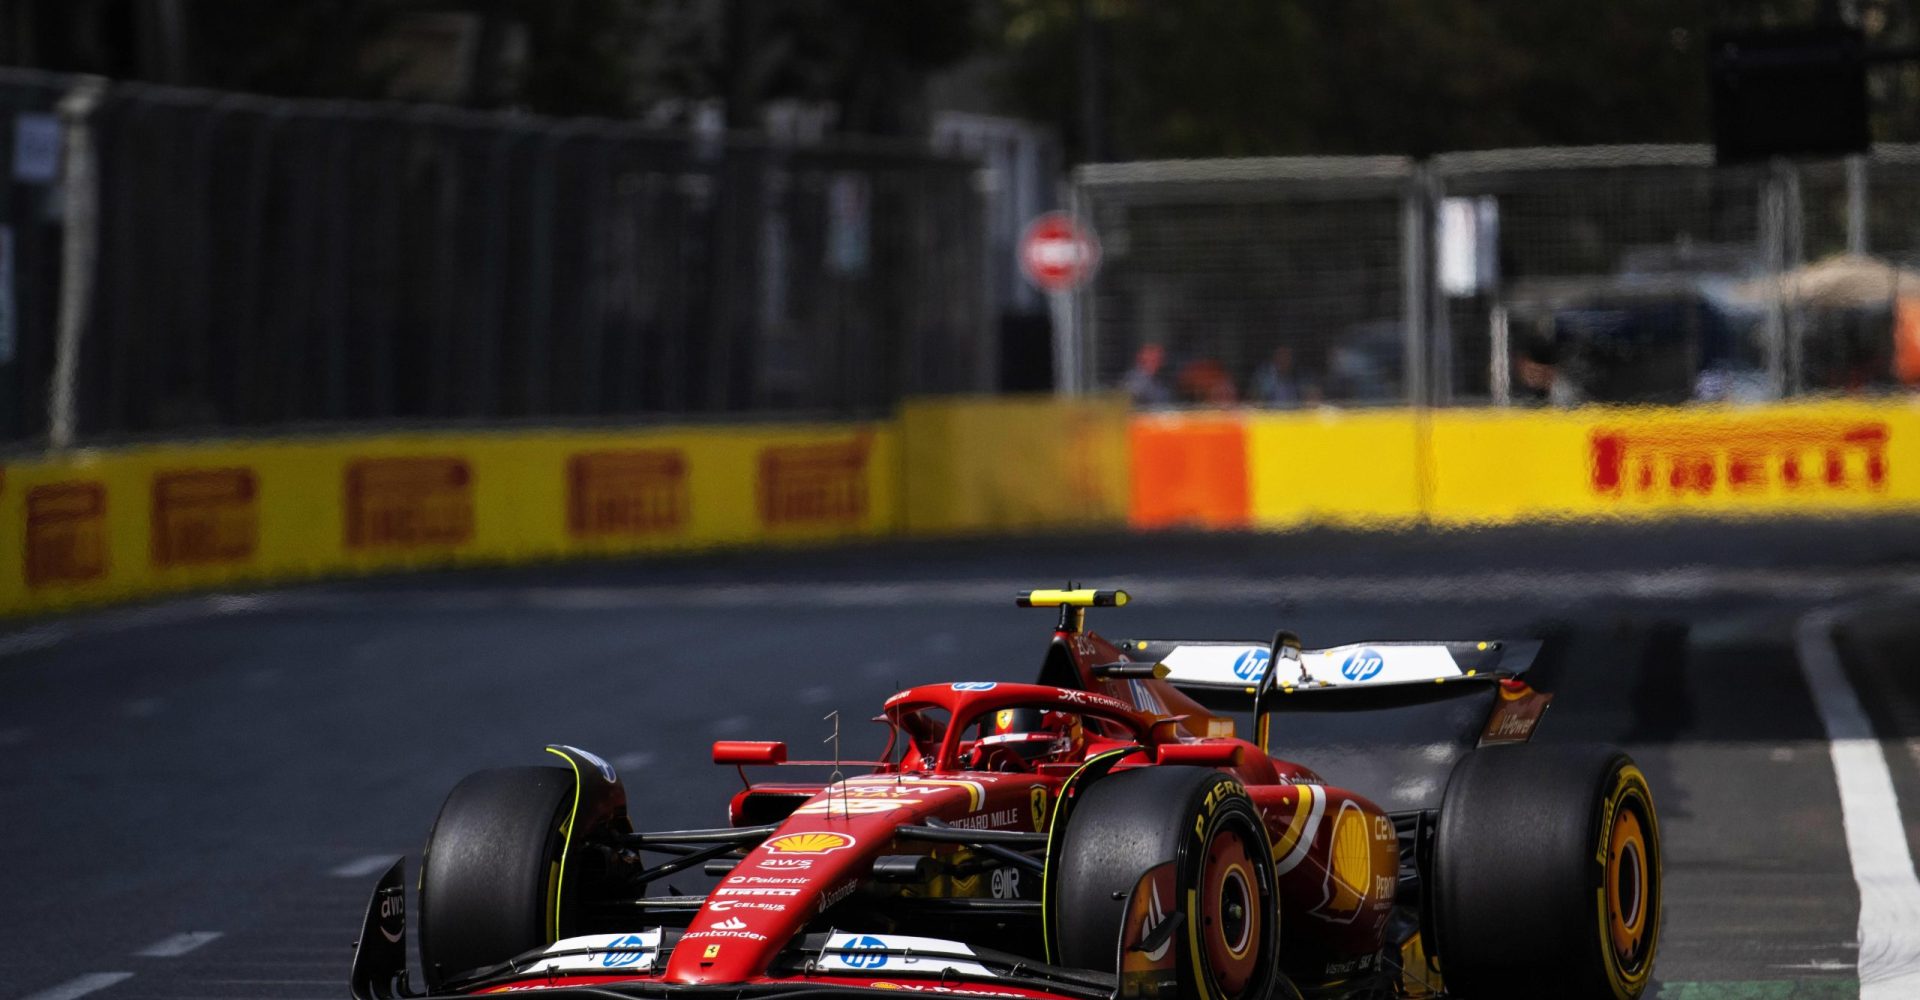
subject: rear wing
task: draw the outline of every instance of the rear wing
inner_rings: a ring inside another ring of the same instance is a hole
[[[1348,690],[1452,683],[1470,679],[1482,681],[1516,677],[1527,671],[1541,650],[1540,639],[1439,642],[1375,642],[1299,651],[1297,661],[1283,644],[1279,668],[1274,669],[1274,643],[1165,640],[1133,640],[1119,644],[1133,661],[1158,662],[1167,668],[1165,679],[1206,705],[1245,709],[1257,695],[1336,689]]]
[[[1320,774],[1339,775],[1341,784],[1400,809],[1437,807],[1453,762],[1476,746],[1529,741],[1553,697],[1550,693],[1535,691],[1520,678],[1542,652],[1541,640],[1361,643],[1302,651],[1291,633],[1280,633],[1271,644],[1240,642],[1135,641],[1122,645],[1130,660],[1161,663],[1167,680],[1211,711],[1253,712],[1257,746]]]

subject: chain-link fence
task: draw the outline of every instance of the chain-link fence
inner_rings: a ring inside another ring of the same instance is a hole
[[[1420,162],[1397,158],[1318,158],[1087,165],[1074,176],[1075,208],[1104,242],[1104,270],[1077,295],[1068,388],[1127,385],[1145,402],[1199,405],[1620,403],[1773,398],[1797,393],[1887,393],[1920,380],[1920,150],[1888,147],[1851,161],[1715,167],[1706,147],[1658,146],[1493,151],[1444,155]]]
[[[11,74],[0,78],[0,169],[4,169],[4,198],[0,200],[0,443],[45,434],[48,412],[48,393],[56,363],[55,336],[58,308],[62,226],[60,201],[53,193],[58,167],[58,106],[70,85],[60,78],[31,74]]]
[[[45,392],[62,334],[74,358],[70,432],[78,439],[306,425],[334,421],[482,421],[705,416],[728,413],[861,415],[887,411],[902,393],[981,390],[993,384],[981,211],[972,162],[893,145],[788,147],[711,134],[662,134],[612,122],[543,120],[396,106],[284,101],[129,85],[99,86],[90,98],[70,98],[59,130],[60,174],[13,185],[15,357],[0,361],[0,384],[9,390],[0,440],[32,439],[49,432]],[[79,84],[0,75],[0,102],[16,113],[47,111]],[[50,267],[64,236],[69,268]],[[53,437],[64,436],[55,399]],[[64,288],[70,308],[51,307]]]

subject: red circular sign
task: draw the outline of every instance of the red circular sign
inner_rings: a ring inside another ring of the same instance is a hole
[[[1019,255],[1022,271],[1033,284],[1049,292],[1069,291],[1089,280],[1097,269],[1100,256],[1099,246],[1093,235],[1065,212],[1052,212],[1035,219],[1025,230],[1019,245]]]

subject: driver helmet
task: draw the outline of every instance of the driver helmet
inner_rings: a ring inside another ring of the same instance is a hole
[[[1030,763],[1044,763],[1073,760],[1086,742],[1080,717],[1073,713],[1027,708],[1011,708],[996,711],[987,718],[984,734],[977,743],[982,747],[1004,745]]]

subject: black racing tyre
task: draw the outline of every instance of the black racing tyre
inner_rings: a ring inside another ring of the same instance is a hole
[[[1552,997],[1570,1000],[1633,1000],[1646,990],[1657,951],[1662,906],[1660,837],[1651,793],[1644,775],[1627,755],[1609,746],[1523,744],[1482,748],[1455,764],[1441,807],[1433,859],[1432,902],[1436,951],[1448,993],[1469,1000]]]
[[[435,993],[450,978],[553,942],[560,862],[565,840],[564,826],[572,812],[575,779],[569,768],[519,767],[475,772],[457,784],[443,804],[429,836],[422,863],[419,905],[419,945],[427,984]]]
[[[1291,995],[1278,968],[1279,919],[1270,845],[1258,815],[1238,780],[1223,772],[1198,767],[1156,766],[1112,774],[1088,785],[1068,817],[1056,863],[1045,882],[1055,914],[1055,954],[1064,966],[1113,971],[1128,896],[1144,872],[1169,860],[1177,862],[1177,904],[1185,909],[1185,922],[1175,939],[1182,993],[1187,1000],[1266,1000],[1267,996]]]

